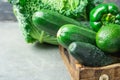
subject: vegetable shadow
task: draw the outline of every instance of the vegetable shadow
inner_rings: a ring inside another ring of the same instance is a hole
[[[37,41],[34,45],[35,48],[40,49],[49,49],[58,48],[58,45],[54,45],[45,43],[42,43],[42,44],[38,42]]]

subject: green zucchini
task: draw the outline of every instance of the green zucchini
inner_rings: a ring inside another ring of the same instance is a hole
[[[80,27],[82,26],[78,26],[71,24],[68,24],[64,25],[58,30],[57,35],[57,40],[60,45],[61,45],[65,48],[66,48],[70,45],[69,44],[75,41],[87,42],[95,45],[96,44],[95,40],[96,32],[86,28]]]
[[[81,63],[86,66],[95,66],[93,67],[101,66],[105,66],[111,64],[119,62],[118,61],[118,59],[114,57],[112,57],[108,55],[105,54],[105,53],[95,46],[89,43],[81,42],[72,42],[69,46],[67,50],[68,50],[69,54],[70,54],[74,57]]]
[[[51,34],[52,35],[56,36],[56,34],[58,30],[62,25],[67,24],[84,25],[79,22],[73,19],[60,14],[59,13],[48,10],[40,10],[42,11],[38,11],[33,14],[32,19],[33,24],[39,29],[41,30],[41,29]]]

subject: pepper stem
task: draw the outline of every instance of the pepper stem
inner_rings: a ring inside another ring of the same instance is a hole
[[[114,23],[115,21],[115,15],[113,15],[110,13],[108,14],[104,14],[102,18],[102,22],[103,24],[110,23]]]

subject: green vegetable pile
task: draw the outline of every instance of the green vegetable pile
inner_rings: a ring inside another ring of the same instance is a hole
[[[46,43],[54,45],[60,45],[68,50],[69,54],[70,54],[74,57],[81,63],[86,66],[105,66],[111,64],[120,62],[119,56],[120,48],[120,42],[119,44],[120,38],[120,11],[118,6],[114,3],[103,3],[103,0],[8,0],[13,6],[13,10],[16,17],[20,25],[20,27],[22,31],[25,38],[26,42],[31,43],[36,42],[36,41],[42,44],[42,43]]]
[[[70,17],[74,19],[80,20],[80,18],[85,19],[87,19],[86,14],[90,13],[89,12],[95,4],[102,2],[102,0],[8,0],[13,6],[13,10],[16,17],[19,22],[19,24],[25,38],[26,42],[31,43],[38,41],[41,43],[46,43],[58,45],[58,43],[55,36],[53,36],[50,34],[40,29],[38,30],[35,26],[32,21],[32,16],[35,12],[40,10],[43,9],[52,10],[53,12],[57,12],[63,15]],[[90,7],[87,6],[91,5],[90,6]],[[49,27],[48,28],[49,30]]]

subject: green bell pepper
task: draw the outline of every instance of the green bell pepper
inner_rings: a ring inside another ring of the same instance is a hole
[[[103,25],[108,24],[106,23],[111,23],[120,24],[120,12],[117,5],[114,3],[105,3],[107,4],[103,3],[105,4],[100,4],[96,6],[96,7],[91,10],[90,15],[90,24],[93,29],[97,32],[101,27]]]

